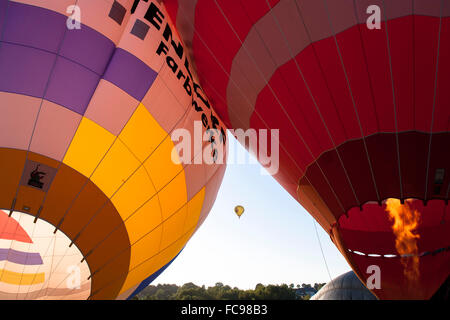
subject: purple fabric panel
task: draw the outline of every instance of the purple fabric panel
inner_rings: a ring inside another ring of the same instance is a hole
[[[45,92],[45,99],[61,105],[73,111],[83,115],[96,88],[100,78],[97,74],[76,63],[61,57],[58,57],[52,73],[49,81],[49,79],[54,63],[55,55],[41,50],[7,43],[1,43],[0,48],[0,91],[22,94],[42,98]],[[47,92],[44,91],[48,82]]]
[[[114,43],[102,34],[87,26],[83,25],[80,30],[73,30],[67,31],[60,51],[60,55],[66,57],[71,60],[75,61],[88,68],[100,75],[103,75],[106,67],[114,51],[115,47]]]
[[[0,43],[0,91],[10,92],[14,93],[23,94],[36,97],[42,97],[44,93],[47,82],[50,75],[51,69],[54,63],[55,55],[44,51],[23,46],[4,43]]]
[[[151,86],[157,75],[157,73],[135,56],[120,48],[117,48],[105,74],[104,79],[114,84],[129,94],[137,100],[141,101]]]
[[[51,76],[48,89],[44,98],[50,101],[63,106],[79,114],[83,115],[100,80],[100,76],[93,72],[78,64],[61,57],[58,57],[55,67]]]
[[[1,36],[3,31],[5,18],[6,10],[8,4],[8,0],[0,0],[0,36]]]
[[[66,17],[58,13],[45,9],[34,6],[26,5],[14,2],[10,2],[7,11],[2,40],[8,42],[20,44],[37,48],[56,53],[63,38],[66,27]]]
[[[3,41],[20,44],[56,53],[62,40],[63,43],[58,54],[89,68],[101,76],[104,72],[106,67],[115,48],[114,43],[102,34],[83,24],[81,29],[67,30],[66,25],[67,17],[56,12],[38,7],[12,2],[7,9],[6,20],[0,19],[0,25],[5,25],[4,30]],[[2,17],[2,9],[6,8],[6,0],[1,0],[0,5],[0,17]]]
[[[1,249],[0,247],[0,261],[5,261],[5,260],[13,263],[25,265],[42,265],[43,261],[39,253],[29,253],[18,251],[11,249]]]
[[[0,0],[0,18],[6,9],[6,18],[0,21],[0,25],[4,24],[3,35],[3,40],[0,44],[0,91],[22,94],[46,99],[63,106],[79,114],[83,115],[103,73],[105,79],[119,87],[137,100],[141,101],[149,89],[158,74],[132,54],[122,49],[115,49],[114,43],[100,33],[87,26],[83,25],[81,30],[66,30],[66,16],[52,11],[34,6]],[[56,58],[56,53],[59,47],[61,56]]]

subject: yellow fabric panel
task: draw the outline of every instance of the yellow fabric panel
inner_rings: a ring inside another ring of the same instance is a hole
[[[159,251],[162,240],[166,247],[181,237],[184,229],[184,225],[188,212],[185,174],[181,164],[175,164],[172,160],[173,141],[167,135],[143,105],[141,104],[123,130],[118,139],[141,161],[151,155],[144,163],[145,172],[140,169],[133,176],[117,193],[111,200],[123,218],[132,244],[130,262],[130,270],[121,292],[124,292],[161,268]],[[133,212],[148,199],[151,199],[134,213]],[[147,235],[152,228],[157,228]],[[162,223],[163,218],[168,220]],[[201,201],[197,197],[196,202]],[[169,256],[163,255],[164,259]],[[177,246],[180,250],[182,246]],[[150,177],[146,176],[147,172]]]
[[[158,197],[155,196],[125,221],[125,225],[129,235],[130,243],[132,244],[156,227],[162,222],[161,213],[161,209],[159,203]]]
[[[141,282],[151,275],[156,272],[172,260],[180,251],[184,246],[196,228],[192,228],[177,241],[153,257],[144,262],[129,272],[120,293],[124,292],[133,286]]]
[[[161,240],[161,236],[163,232],[163,228],[164,227],[160,226],[154,230],[143,238],[138,241],[131,246],[130,270],[134,268],[144,261],[154,256],[158,253],[160,246]],[[141,281],[145,279],[148,275],[144,275]]]
[[[125,143],[142,163],[155,149],[164,139],[168,135],[153,117],[145,107],[144,105],[140,104],[118,137]]]
[[[140,164],[136,158],[118,138],[115,142],[92,176],[91,180],[103,191],[108,198],[112,196],[115,191],[123,184],[138,167]]]
[[[187,202],[187,195],[185,178],[184,171],[183,171],[170,182],[165,188],[161,190],[158,194],[162,209],[163,221],[173,214]]]
[[[115,139],[115,136],[108,131],[89,119],[83,117],[78,129],[70,146],[62,162],[71,167],[87,177],[90,176]]]
[[[166,248],[160,252],[160,259],[159,263],[161,267],[165,265],[171,261],[182,249],[185,245],[191,236],[195,229],[196,228],[192,228],[192,229],[182,236],[180,235],[178,240],[174,242]]]
[[[28,274],[26,273],[18,273],[2,269],[0,269],[0,282],[3,282],[8,284],[21,285],[30,285],[42,283],[45,281],[45,273]]]
[[[170,137],[167,137],[144,164],[148,171],[154,183],[157,190],[159,190],[165,185],[183,169],[183,166],[180,164],[175,164],[172,160],[171,156],[174,146],[173,142]],[[177,161],[179,162],[178,156],[176,153]],[[184,171],[183,174],[183,180],[184,178]]]
[[[203,187],[188,203],[188,212],[184,228],[183,233],[187,232],[190,229],[197,226],[198,221],[200,217],[201,212],[203,205],[205,194],[205,187]]]
[[[173,215],[169,218],[163,223],[163,230],[164,230],[161,242],[161,250],[167,247],[174,242],[180,237],[182,236],[187,213],[188,209],[187,204],[184,206]]]
[[[126,182],[111,199],[112,202],[124,221],[134,212],[156,193],[156,191],[144,167],[142,165]],[[131,235],[134,231],[127,228],[131,240]],[[158,204],[157,213],[160,217],[160,209]],[[154,198],[157,199],[156,195]]]
[[[134,269],[129,272],[120,292],[121,294],[137,284],[138,284],[157,271],[164,265],[159,264],[160,258],[160,253],[154,257],[146,261]]]

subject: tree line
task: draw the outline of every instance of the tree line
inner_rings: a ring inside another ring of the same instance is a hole
[[[269,285],[257,284],[254,289],[246,290],[242,290],[236,287],[231,287],[220,282],[211,287],[198,286],[193,283],[187,283],[181,286],[173,284],[166,284],[150,285],[133,298],[139,300],[308,300],[312,294],[318,291],[326,283],[315,283],[312,287],[310,284],[294,285],[295,284]]]

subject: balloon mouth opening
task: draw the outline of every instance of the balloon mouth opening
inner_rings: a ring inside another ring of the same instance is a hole
[[[368,201],[360,205],[351,208],[338,217],[338,224],[341,229],[355,229],[357,225],[362,231],[393,232],[395,222],[399,223],[399,229],[403,230],[406,226],[410,226],[409,230],[419,232],[423,228],[445,224],[450,218],[448,206],[448,201],[445,199],[435,199],[425,200],[417,198],[407,198],[403,199],[391,198],[387,198],[379,201]],[[434,213],[439,215],[439,219],[431,219],[429,216]]]
[[[377,258],[405,258],[422,257],[430,255],[434,256],[442,253],[450,251],[450,246],[446,247],[444,247],[431,251],[425,251],[414,254],[400,254],[396,253],[392,254],[379,254],[367,253],[355,250],[349,249],[347,249],[348,252],[353,253],[357,255],[370,257]]]
[[[33,299],[50,300],[68,299],[83,300],[89,297],[91,289],[91,272],[88,264],[80,250],[67,235],[50,223],[44,220],[24,212],[0,210],[0,299],[13,299],[22,300]]]
[[[418,257],[437,254],[443,251],[447,251],[448,247],[439,246],[437,242],[430,241],[430,237],[435,234],[445,234],[445,228],[450,218],[448,205],[445,200],[437,199],[430,200],[425,203],[420,199],[410,198],[403,200],[391,198],[376,202],[367,202],[360,207],[353,207],[339,218],[339,229],[350,252],[371,257],[398,258]],[[384,242],[380,248],[372,246],[373,239],[367,235],[367,231],[371,234],[378,234],[390,238],[389,242]],[[368,243],[368,249],[362,244]]]
[[[381,200],[381,205],[377,202],[368,202],[360,207],[353,207],[344,215],[339,218],[339,233],[345,246],[342,252],[358,270],[363,270],[360,276],[364,278],[366,268],[370,265],[378,265],[390,271],[385,277],[387,283],[399,283],[404,290],[391,295],[386,295],[385,298],[406,295],[418,297],[425,292],[417,289],[425,284],[434,290],[434,286],[438,287],[442,277],[447,276],[448,270],[439,266],[447,264],[449,248],[448,243],[441,243],[448,233],[448,224],[450,216],[450,209],[444,199],[432,199],[425,202],[421,199],[404,199],[403,203],[398,199]]]

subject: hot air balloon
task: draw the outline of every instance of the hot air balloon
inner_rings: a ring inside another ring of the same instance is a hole
[[[324,286],[315,294],[311,298],[311,300],[376,300],[375,296],[364,286],[352,270],[339,276],[332,280]]]
[[[241,217],[245,210],[243,206],[239,205],[235,207],[234,210],[235,213],[238,217],[239,218]]]
[[[171,263],[206,217],[214,201],[226,167],[217,156],[218,147],[226,148],[226,138],[200,140],[187,162],[180,160],[182,153],[174,134],[177,130],[202,137],[211,128],[222,133],[225,127],[210,105],[200,87],[176,31],[162,5],[155,1],[109,0],[22,0],[14,1],[0,0],[0,294],[1,299],[128,299],[145,287]],[[203,161],[203,154],[213,153],[214,161],[207,163]]]
[[[373,266],[380,267],[381,285],[371,291],[380,299],[411,298],[430,298],[448,277],[450,270],[450,210],[448,204],[450,184],[450,99],[447,88],[450,84],[450,8],[447,1],[433,0],[354,0],[249,0],[166,0],[165,5],[195,61],[200,81],[213,106],[229,128],[256,129],[280,129],[280,170],[274,176],[282,186],[305,207],[326,231],[363,283],[371,279]],[[400,236],[393,231],[393,220],[387,211],[386,199],[396,199],[411,213],[418,212],[412,239],[415,249],[407,254],[399,253],[396,244]],[[406,266],[411,259],[418,260],[418,269],[414,278],[409,277]]]

